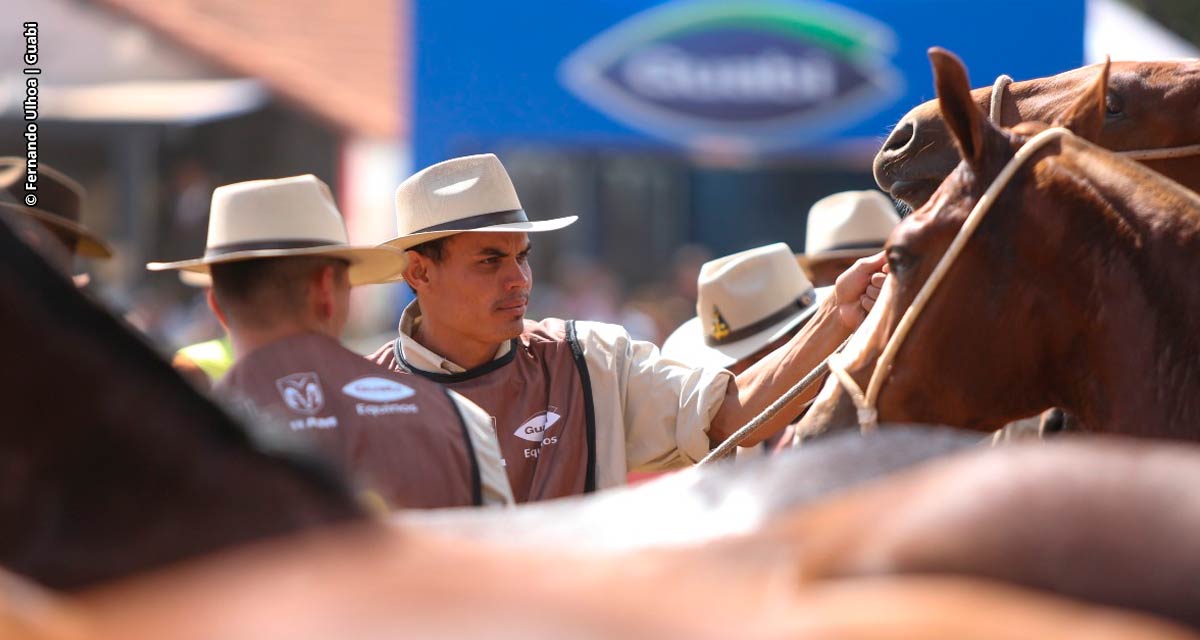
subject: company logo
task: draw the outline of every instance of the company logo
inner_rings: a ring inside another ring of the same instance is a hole
[[[313,372],[293,374],[276,380],[275,383],[286,405],[295,412],[307,415],[314,415],[324,407],[324,395],[317,374]]]
[[[356,379],[346,384],[342,389],[342,393],[354,398],[370,402],[393,402],[413,396],[416,392],[411,388],[396,381],[384,378],[371,376]]]
[[[514,433],[515,436],[531,442],[543,442],[547,430],[560,420],[561,416],[556,411],[558,410],[552,406],[545,411],[540,412],[532,416],[520,425]]]
[[[759,147],[787,145],[859,122],[890,105],[902,93],[902,78],[888,60],[895,48],[894,32],[872,19],[839,6],[819,2],[770,0],[744,3],[721,0],[680,0],[637,14],[602,33],[570,55],[560,67],[560,79],[567,88],[600,111],[631,126],[687,143],[720,135]]]

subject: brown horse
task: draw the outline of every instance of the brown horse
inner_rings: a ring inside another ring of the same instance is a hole
[[[878,420],[937,423],[986,430],[1055,405],[1065,408],[1094,431],[1196,439],[1200,433],[1200,335],[1193,324],[1200,316],[1200,290],[1192,283],[1200,263],[1200,197],[1140,165],[1082,140],[1098,136],[1105,118],[1105,73],[1058,120],[1077,135],[1051,139],[1042,147],[1018,152],[1045,125],[1027,123],[1004,132],[987,120],[970,93],[965,70],[953,55],[935,50],[931,51],[942,114],[964,160],[923,207],[898,226],[886,245],[891,273],[875,309],[838,363],[843,374],[833,376],[800,427],[806,434],[854,423],[856,407],[860,423]],[[1012,180],[995,194],[993,205],[918,316],[913,316],[907,338],[886,346],[972,210],[1017,153],[1029,156],[1011,168]],[[877,368],[881,354],[895,359]]]
[[[1095,142],[1110,150],[1155,150],[1200,144],[1200,60],[1151,62],[1113,62],[1107,92],[1104,123]],[[874,160],[874,175],[879,186],[915,209],[921,207],[959,160],[936,99],[915,107],[898,122]],[[1093,79],[1101,66],[1092,65],[1053,76],[1003,85],[997,125],[1010,127],[1024,121],[1052,122],[1061,117],[1076,95]],[[1200,146],[1195,151],[1180,158],[1143,160],[1144,164],[1194,190],[1200,190]],[[973,101],[988,112],[992,101],[993,87],[973,90]]]
[[[3,408],[0,430],[0,566],[56,588],[78,588],[244,542],[361,517],[357,503],[340,479],[297,456],[268,453],[231,417],[192,389],[151,347],[79,291],[0,221],[0,333],[6,337],[7,364],[0,368],[0,397]]]

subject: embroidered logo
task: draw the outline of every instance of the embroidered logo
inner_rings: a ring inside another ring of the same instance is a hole
[[[717,340],[722,340],[730,334],[730,328],[718,309],[714,307],[713,312],[712,337]]]
[[[342,393],[353,398],[370,402],[392,402],[404,399],[415,395],[415,390],[399,382],[381,377],[370,376],[358,378],[346,384],[342,389]]]
[[[543,442],[547,430],[560,420],[561,415],[556,413],[557,407],[549,406],[546,411],[539,412],[529,418],[520,425],[514,433],[515,436],[531,442]]]
[[[293,374],[276,380],[275,383],[286,405],[293,411],[306,415],[314,415],[324,407],[324,395],[316,372],[306,372]]]

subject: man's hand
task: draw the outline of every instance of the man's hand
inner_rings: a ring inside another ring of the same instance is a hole
[[[839,318],[846,327],[853,331],[859,326],[875,303],[886,276],[886,259],[883,251],[872,256],[860,259],[856,263],[837,278],[834,291],[835,302]]]

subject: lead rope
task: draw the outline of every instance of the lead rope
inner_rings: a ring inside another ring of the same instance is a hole
[[[877,401],[882,384],[888,374],[897,352],[917,319],[955,261],[1002,191],[1025,161],[1046,144],[1056,139],[1073,135],[1068,129],[1056,127],[1038,133],[1011,158],[974,207],[949,247],[902,317],[895,331],[889,339],[873,371],[865,393],[849,374],[839,358],[830,357],[827,364],[856,406],[860,428],[864,433],[874,430],[878,424]]]
[[[788,404],[829,371],[829,362],[849,341],[848,337],[834,352],[792,387],[781,397],[770,405],[748,423],[739,429],[700,461],[697,466],[707,465],[727,457],[735,451],[736,447],[768,420],[774,417]],[[801,409],[806,409],[813,401],[809,401]]]
[[[1170,159],[1200,155],[1200,144],[1191,144],[1171,147],[1114,151],[1114,152],[1136,161]],[[1013,81],[1009,76],[1002,74],[995,79],[989,105],[989,118],[996,126],[1002,126],[1001,119],[1003,98],[1005,91]]]

